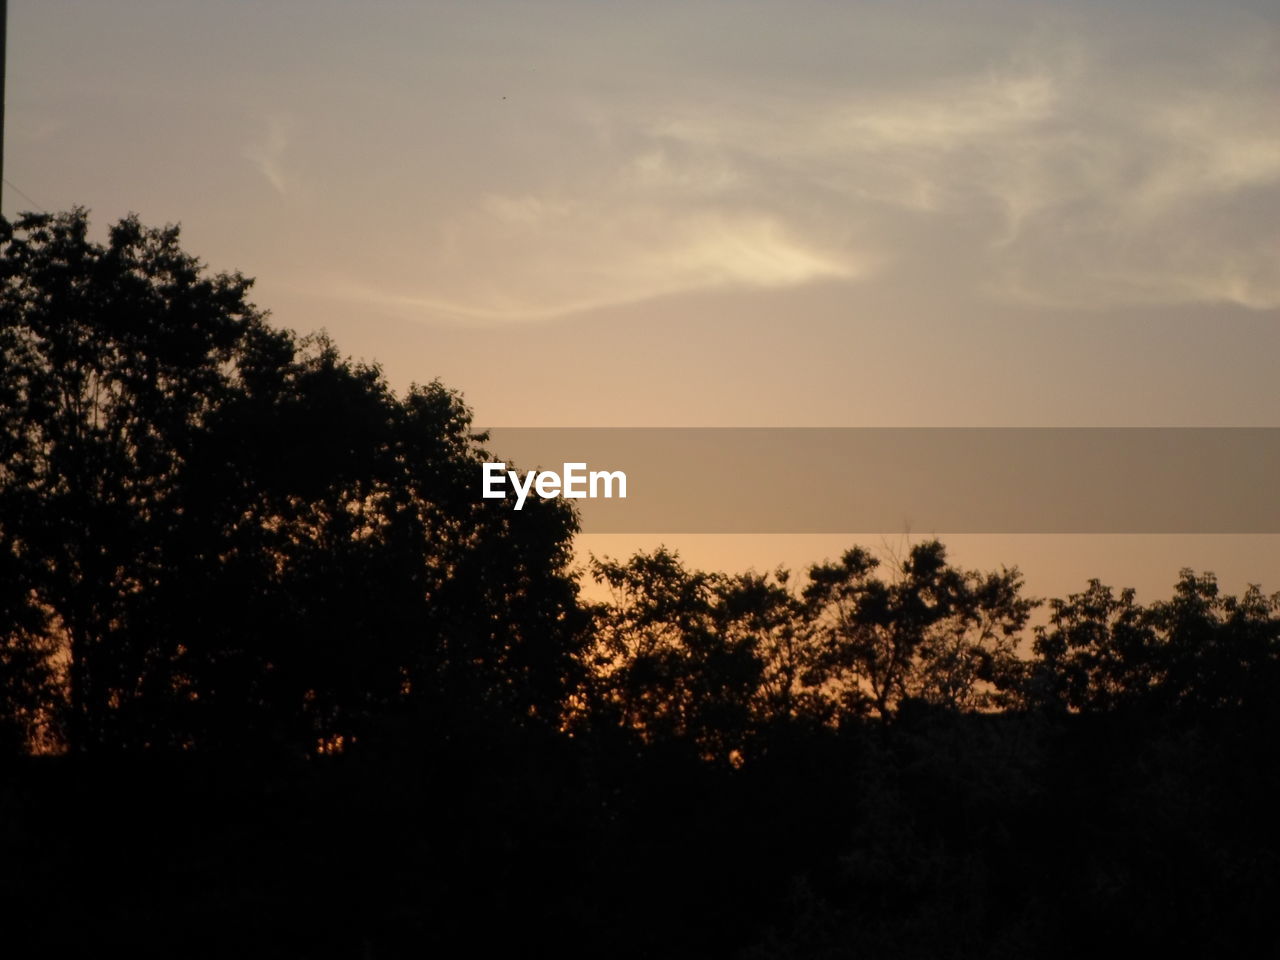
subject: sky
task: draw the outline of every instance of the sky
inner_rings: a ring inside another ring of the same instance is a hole
[[[1087,2],[491,2],[450,3],[10,0],[3,212],[89,206],[99,229],[131,211],[150,224],[181,223],[185,246],[213,267],[256,276],[255,299],[280,324],[304,332],[325,328],[348,354],[379,362],[396,388],[437,378],[463,392],[481,426],[1280,426],[1280,7],[1273,3]],[[1183,565],[1216,570],[1231,590],[1253,581],[1280,590],[1280,537],[946,537],[962,563],[1021,565],[1035,591],[1063,594],[1096,575],[1159,596]],[[838,554],[854,537],[666,537],[696,564],[725,568],[796,566]],[[624,553],[662,538],[582,537],[581,551]]]

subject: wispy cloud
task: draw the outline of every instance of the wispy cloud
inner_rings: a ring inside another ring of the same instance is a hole
[[[827,197],[827,207],[783,221],[801,237],[834,216],[859,224],[881,258],[926,277],[935,271],[919,254],[938,254],[903,226],[923,215],[958,240],[957,258],[969,248],[987,251],[972,284],[985,295],[1072,306],[1221,300],[1253,308],[1280,307],[1280,126],[1274,122],[1274,90],[1280,87],[1280,72],[1263,45],[1240,43],[1232,81],[1218,86],[1179,81],[1180,64],[1158,60],[1135,62],[1081,57],[1078,40],[1018,51],[1004,68],[983,67],[972,75],[915,83],[912,90],[824,91],[821,96],[778,101],[735,111],[695,105],[678,105],[649,131],[661,141],[687,145],[755,173],[757,197],[809,192]]]
[[[290,192],[291,182],[284,169],[284,156],[291,143],[294,124],[287,118],[279,116],[270,116],[265,119],[266,131],[262,138],[246,145],[242,150],[242,156],[252,164],[278,194],[284,196]]]
[[[802,59],[823,44],[810,30],[789,33],[794,60],[757,68],[774,32],[789,29],[767,16],[745,22],[732,50],[710,64],[673,56],[662,76],[601,41],[610,89],[529,85],[518,97],[458,106],[446,100],[423,112],[431,146],[421,148],[421,198],[399,188],[380,197],[383,164],[406,164],[398,130],[378,144],[378,164],[357,185],[362,204],[396,212],[395,251],[353,259],[347,292],[359,290],[384,307],[458,317],[514,321],[712,290],[786,289],[817,283],[913,282],[961,297],[1076,307],[1221,301],[1261,310],[1280,306],[1280,129],[1274,121],[1274,91],[1280,88],[1280,39],[1273,26],[1237,12],[1157,18],[1165,33],[1153,37],[1153,19],[1134,6],[1107,15],[1052,4],[968,30],[958,10],[929,5],[929,26],[918,28],[880,8],[852,19],[842,55]],[[296,189],[282,162],[291,143],[290,126],[273,119],[263,140],[245,154],[281,194]],[[475,167],[449,170],[442,159],[457,154]],[[447,191],[433,182],[443,168],[451,178]],[[296,147],[293,163],[318,162]]]
[[[523,198],[485,206],[503,210],[507,233],[467,238],[460,246],[471,257],[482,247],[492,281],[433,282],[434,294],[422,295],[352,282],[339,283],[335,291],[348,298],[401,313],[421,311],[450,318],[501,321],[542,319],[700,290],[789,287],[820,279],[852,279],[871,269],[874,263],[818,249],[789,234],[784,224],[763,216],[704,212],[675,217],[633,209],[619,220],[603,221],[594,211]]]

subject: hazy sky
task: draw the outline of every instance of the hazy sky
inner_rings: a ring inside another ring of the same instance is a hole
[[[567,3],[78,2],[10,0],[5,179],[4,211],[89,205],[99,226],[132,210],[149,223],[181,222],[187,247],[215,267],[257,276],[256,298],[282,324],[303,331],[326,327],[346,352],[380,361],[395,386],[438,378],[463,391],[482,425],[1280,425],[1280,5],[1269,3],[1092,2],[994,3],[787,2]],[[1135,538],[968,538],[962,560],[1018,562],[1051,590],[1126,558],[1133,580],[1167,584],[1183,562],[1280,588],[1278,538]],[[839,548],[803,538],[693,539],[693,556],[724,564],[814,560]]]

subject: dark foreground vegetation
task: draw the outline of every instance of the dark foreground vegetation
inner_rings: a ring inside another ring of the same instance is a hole
[[[584,602],[569,559],[576,518],[562,501],[530,501],[521,513],[476,496],[484,450],[460,397],[436,383],[395,396],[376,369],[343,359],[331,343],[274,330],[248,302],[245,278],[209,275],[177,246],[177,234],[122,221],[103,245],[90,241],[84,211],[20,219],[0,261],[0,956],[310,956],[314,957],[501,956],[823,958],[1273,954],[1280,950],[1277,726],[1280,685],[1280,598],[1221,595],[1212,577],[1183,572],[1169,599],[1147,605],[1098,583],[1047,606],[1038,626],[1016,570],[964,571],[933,541],[886,560],[859,548],[797,575],[700,573],[665,551],[592,564],[611,601]]]

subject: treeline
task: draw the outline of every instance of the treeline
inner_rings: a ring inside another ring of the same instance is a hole
[[[984,573],[950,565],[943,545],[935,540],[916,545],[885,569],[881,561],[860,546],[846,552],[839,562],[813,565],[799,589],[788,572],[729,575],[688,570],[668,551],[637,555],[627,562],[594,561],[591,573],[613,589],[613,600],[594,609],[585,722],[621,727],[645,741],[684,740],[697,745],[706,758],[739,762],[767,748],[772,732],[785,725],[814,728],[890,720],[902,710],[914,708],[966,713],[1136,713],[1166,715],[1266,708],[1280,690],[1280,594],[1267,597],[1254,585],[1241,596],[1222,595],[1213,575],[1182,570],[1171,599],[1139,605],[1132,590],[1116,591],[1094,579],[1083,592],[1048,602],[1048,622],[1026,629],[1039,600],[1025,597],[1017,568]]]
[[[1100,937],[1128,948],[1219,951],[1260,940],[1280,947],[1263,908],[1278,891],[1276,697],[1280,689],[1280,596],[1221,594],[1212,576],[1183,571],[1170,598],[1148,604],[1098,583],[1038,610],[1016,570],[960,569],[933,540],[887,560],[858,547],[804,572],[730,575],[691,570],[667,550],[590,564],[611,599],[587,603],[570,559],[577,518],[564,501],[531,499],[521,513],[478,495],[481,462],[493,459],[459,395],[434,382],[396,395],[376,367],[345,360],[329,340],[276,330],[248,300],[249,279],[208,272],[179,246],[177,231],[120,221],[102,244],[89,239],[86,211],[20,217],[0,252],[0,835],[9,940],[55,956],[113,943],[141,955],[406,956],[468,940],[477,954],[545,948],[567,956],[766,957],[1077,955]]]

